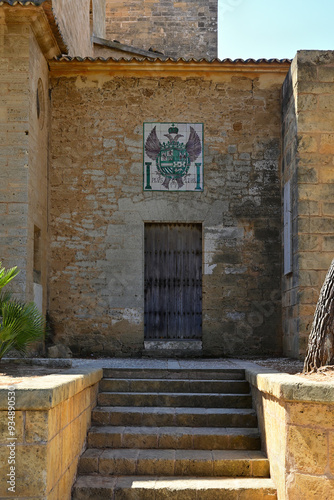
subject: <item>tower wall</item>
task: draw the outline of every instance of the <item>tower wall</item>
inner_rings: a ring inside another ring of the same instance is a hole
[[[115,40],[125,44],[145,49],[153,48],[171,57],[200,58],[213,58],[217,56],[217,18],[218,0],[185,0],[181,1],[163,0],[154,1],[150,0],[121,0],[116,2],[112,0],[107,0],[106,11],[106,34],[108,39]]]

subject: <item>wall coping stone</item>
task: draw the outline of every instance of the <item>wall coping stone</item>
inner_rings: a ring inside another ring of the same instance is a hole
[[[8,388],[15,385],[15,390],[16,400],[15,407],[17,411],[28,410],[48,410],[68,399],[92,385],[97,383],[103,377],[103,372],[102,368],[87,364],[79,367],[73,367],[57,373],[38,377],[19,377],[17,382],[6,382],[4,377],[0,387],[0,410],[7,410],[8,404]]]
[[[262,392],[281,400],[290,401],[298,401],[318,403],[334,403],[334,382],[324,382],[305,380],[301,377],[295,375],[283,374],[275,370],[260,366],[255,363],[239,361],[240,367],[244,368],[247,381],[253,386]]]

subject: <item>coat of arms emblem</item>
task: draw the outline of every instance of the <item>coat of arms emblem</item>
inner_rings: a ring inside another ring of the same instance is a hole
[[[203,190],[203,124],[168,123],[144,123],[144,190],[179,190],[184,191]]]

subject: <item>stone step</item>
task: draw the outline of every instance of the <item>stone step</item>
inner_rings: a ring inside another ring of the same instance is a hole
[[[83,474],[99,473],[103,475],[133,475],[137,474],[141,476],[147,475],[178,476],[199,476],[220,477],[224,476],[235,477],[269,477],[269,462],[261,451],[227,450],[201,450],[139,449],[111,449],[107,450],[92,448],[85,451],[79,460],[78,473]]]
[[[112,392],[101,392],[98,396],[98,406],[127,406],[142,407],[146,406],[155,407],[159,406],[168,407],[195,407],[206,408],[210,407],[215,408],[252,408],[252,399],[251,395],[203,393],[181,393],[177,394],[171,393],[146,393]]]
[[[218,380],[195,380],[195,381],[183,379],[174,380],[158,379],[123,379],[103,378],[100,383],[100,392],[142,392],[177,393],[204,393],[247,394],[251,391],[247,381],[239,380],[220,381]]]
[[[186,449],[209,450],[260,450],[260,438],[258,428],[221,428],[209,427],[205,428],[197,427],[153,427],[99,426],[90,428],[88,435],[88,447],[93,448],[128,448],[151,449]]]
[[[277,500],[277,495],[273,481],[268,478],[208,478],[188,477],[134,476],[109,477],[90,475],[78,477],[73,492],[73,500],[99,500],[109,498],[115,500],[213,500],[221,499],[238,500]]]
[[[92,413],[92,425],[124,425],[128,426],[133,424],[147,426],[161,426],[228,427],[241,427],[248,428],[257,426],[257,418],[254,409],[206,408],[189,408],[181,407],[177,408],[159,407],[118,407],[106,406],[104,407],[96,407]]]
[[[213,370],[207,369],[178,369],[136,368],[138,369],[103,368],[103,374],[105,378],[125,378],[132,379],[136,378],[143,379],[141,378],[162,379],[178,379],[201,380],[245,380],[245,369],[217,369]]]

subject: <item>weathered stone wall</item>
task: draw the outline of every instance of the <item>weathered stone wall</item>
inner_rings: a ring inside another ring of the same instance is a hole
[[[287,354],[297,357],[305,354],[317,299],[326,273],[333,257],[334,247],[333,229],[334,225],[334,135],[333,131],[334,115],[333,111],[334,93],[334,51],[300,51],[297,55],[292,66],[294,73],[290,85],[291,91],[290,108],[285,109],[285,121],[290,123],[290,130],[287,126],[284,142],[285,146],[286,167],[293,181],[293,229],[294,249],[293,274],[285,280],[285,291],[283,301],[285,316],[284,327],[285,349]]]
[[[29,147],[28,170],[29,174],[28,185],[28,219],[27,274],[27,300],[36,300],[44,314],[46,310],[47,288],[47,258],[48,254],[47,215],[48,210],[47,199],[49,136],[49,73],[47,63],[34,37],[31,35],[30,46],[29,85]],[[36,240],[36,230],[40,231]],[[37,299],[40,294],[43,300]]]
[[[217,18],[218,0],[186,0],[182,1],[162,0],[155,1],[143,0],[123,0],[116,2],[112,0],[107,0],[106,23],[107,38],[148,50],[151,47],[171,57],[200,58],[205,57],[212,58],[217,57]]]
[[[278,500],[295,500],[303,498],[310,500],[315,500],[319,498],[332,498],[334,485],[334,408],[332,387],[331,383],[307,380],[303,377],[276,373],[265,373],[260,369],[246,369],[246,377],[251,384],[254,405],[257,412],[263,447],[270,461],[270,472],[278,491]]]
[[[73,374],[67,373],[30,377],[21,377],[19,384],[15,384],[15,377],[13,384],[15,388],[15,460],[16,484],[15,493],[9,491],[7,482],[9,470],[8,460],[10,451],[8,447],[8,388],[3,386],[0,395],[0,499],[70,500],[72,487],[76,477],[79,458],[85,446],[88,430],[91,424],[91,413],[97,402],[98,383],[102,376],[102,370],[82,369]]]
[[[0,22],[0,145],[1,149],[0,164],[0,259],[5,267],[11,267],[16,265],[22,270],[20,274],[15,280],[15,290],[20,298],[25,298],[26,288],[28,230],[28,177],[29,121],[29,45],[31,34],[30,25],[10,25]]]
[[[29,301],[34,300],[33,270],[34,266],[34,226],[41,230],[40,246],[40,278],[37,285],[43,287],[44,299],[42,305],[44,311],[46,310],[47,214],[47,172],[48,150],[48,119],[49,115],[48,94],[48,67],[34,36],[29,24],[1,24],[2,40],[1,48],[3,56],[1,63],[1,87],[2,91],[1,112],[1,139],[0,174],[1,178],[0,197],[1,223],[0,257],[5,267],[19,266],[20,274],[10,285],[20,299]],[[44,89],[44,97],[39,96],[40,119],[37,115],[37,88],[39,78]]]
[[[90,10],[91,0],[80,0],[80,3],[76,0],[53,0],[53,8],[54,14],[64,41],[68,48],[68,54],[71,56],[77,56],[84,57],[91,56],[93,53],[91,38]]]
[[[279,353],[281,348],[280,270],[281,266],[280,226],[281,222],[278,165],[280,153],[280,90],[287,67],[266,65],[263,74],[257,65],[247,70],[234,66],[226,71],[217,63],[216,71],[195,65],[192,75],[188,66],[169,63],[164,68],[164,77],[152,75],[151,63],[136,63],[136,70],[126,63],[82,64],[52,63],[52,159],[50,175],[50,217],[51,241],[49,295],[49,308],[57,339],[69,345],[76,354],[99,353],[139,353],[143,345],[143,242],[144,222],[202,222],[204,241],[203,310],[203,346],[205,354],[228,355]],[[142,140],[143,121],[204,122],[204,192],[143,192]]]
[[[270,473],[271,477],[274,481],[277,488],[277,495],[279,500],[286,500],[286,456],[287,452],[286,431],[286,412],[285,401],[273,397],[260,391],[259,391],[255,385],[252,389],[253,405],[256,411],[261,435],[262,448],[270,460]]]

